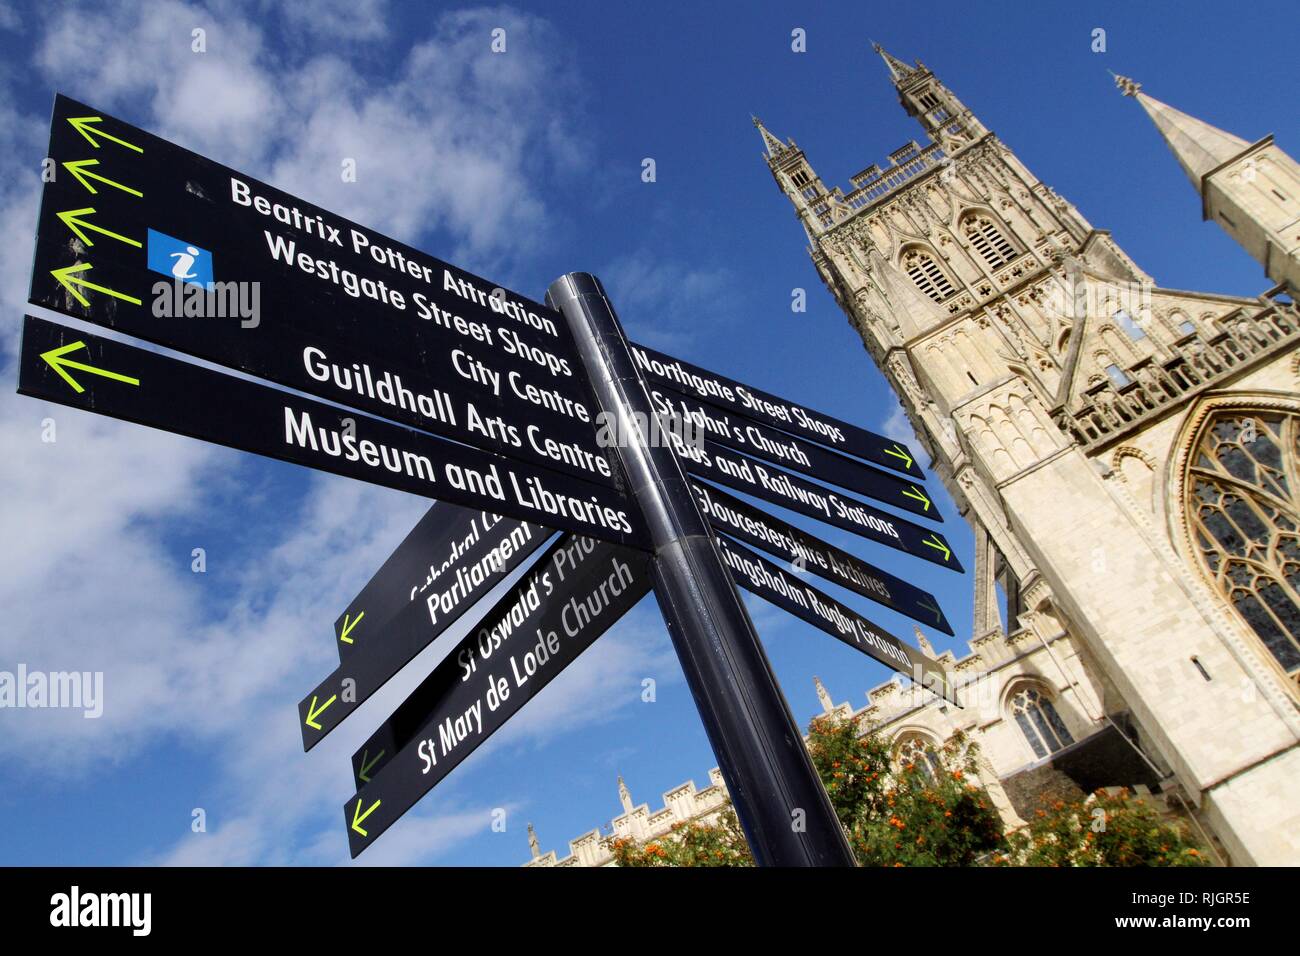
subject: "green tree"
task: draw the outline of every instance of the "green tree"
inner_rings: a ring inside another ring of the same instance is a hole
[[[1001,820],[985,790],[972,782],[976,767],[976,748],[959,733],[940,748],[927,751],[918,760],[894,767],[889,744],[878,735],[860,736],[857,722],[824,716],[814,719],[809,729],[808,748],[860,864],[870,866],[969,866],[981,856],[1005,848]]]
[[[877,734],[861,735],[858,722],[824,715],[811,721],[807,749],[860,864],[867,866],[1194,866],[1210,862],[1183,824],[1166,821],[1145,801],[1132,799],[1127,791],[1098,791],[1089,801],[1055,801],[1040,808],[1028,826],[1008,836],[987,792],[975,783],[977,746],[959,733],[914,761],[896,767],[889,742]],[[713,824],[679,823],[665,837],[644,843],[622,838],[610,844],[619,866],[753,866],[753,859],[734,812],[728,807]]]
[[[1011,836],[1009,854],[992,862],[1004,865],[1046,866],[1203,866],[1212,864],[1184,823],[1165,820],[1144,800],[1132,798],[1126,788],[1114,793],[1099,789],[1088,801],[1055,801],[1038,808],[1029,825]]]

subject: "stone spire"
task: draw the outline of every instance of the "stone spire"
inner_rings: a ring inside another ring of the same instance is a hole
[[[883,49],[881,45],[873,42],[872,46],[876,53],[881,56],[890,71],[892,79],[896,84],[906,80],[918,72],[921,65],[909,66]]]
[[[630,813],[634,810],[631,794],[625,783],[623,778],[619,774],[618,781],[619,797],[624,813]]]
[[[1288,186],[1300,179],[1300,165],[1278,146],[1270,134],[1253,144],[1143,94],[1140,85],[1128,78],[1116,76],[1116,85],[1128,96],[1135,98],[1149,116],[1202,199],[1202,218],[1215,222],[1262,265],[1266,275],[1293,291],[1300,290],[1300,234],[1297,230],[1294,193]]]
[[[1243,153],[1251,145],[1244,140],[1171,107],[1141,92],[1141,85],[1129,78],[1115,75],[1115,83],[1125,96],[1135,98],[1156,126],[1171,151],[1198,192],[1202,192],[1204,175]]]
[[[527,827],[528,840],[532,859],[538,859],[541,855],[540,846],[538,838],[532,824],[528,822]]]
[[[834,710],[834,705],[832,699],[827,690],[818,677],[814,676],[814,683],[816,692],[824,712],[828,714]]]
[[[784,144],[769,131],[758,117],[751,116],[753,123],[762,137],[767,157],[774,157],[786,150],[788,147]]]
[[[937,656],[934,648],[918,625],[914,625],[914,632],[918,645],[924,654],[933,659]]]

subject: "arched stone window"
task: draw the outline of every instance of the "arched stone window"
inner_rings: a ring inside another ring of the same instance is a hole
[[[938,263],[927,251],[918,247],[911,247],[904,252],[902,258],[902,267],[921,292],[936,302],[942,301],[955,293],[955,287]]]
[[[1073,743],[1073,738],[1060,717],[1051,699],[1041,687],[1033,684],[1023,684],[1009,697],[1007,704],[1010,714],[1020,728],[1036,757],[1043,758]]]
[[[925,774],[929,779],[934,780],[935,774],[941,771],[941,765],[934,741],[922,733],[910,733],[901,737],[895,749],[895,761],[900,768],[913,764]]]
[[[1196,333],[1197,329],[1196,325],[1185,313],[1180,310],[1172,310],[1168,317],[1168,322],[1172,328],[1177,338],[1183,338]]]
[[[1300,679],[1300,501],[1300,414],[1285,411],[1220,409],[1204,421],[1187,461],[1183,504],[1190,537],[1205,573],[1288,674]]]
[[[1015,245],[1005,237],[998,226],[989,215],[980,213],[966,215],[962,222],[962,232],[991,269],[998,269],[1016,256]]]

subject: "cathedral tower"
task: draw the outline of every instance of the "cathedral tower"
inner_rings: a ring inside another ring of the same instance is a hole
[[[1189,808],[1235,864],[1300,864],[1300,355],[1300,314],[1291,298],[1300,283],[1297,164],[1266,137],[1252,145],[1122,85],[1146,110],[1203,199],[1204,210],[1259,260],[1278,287],[1255,298],[1160,288],[1111,238],[1037,177],[922,63],[908,64],[877,47],[904,109],[921,124],[923,136],[851,177],[852,189],[827,188],[793,140],[781,141],[757,120],[766,162],[804,229],[814,266],[894,389],[942,479],[976,533],[973,643],[1070,640],[1088,680],[1104,688],[1100,720],[1122,733],[1159,777],[1162,790]],[[1022,710],[989,718],[1021,721],[1027,737],[1036,731]],[[966,729],[978,739],[989,725],[968,714]],[[1033,750],[1054,749],[1047,725]],[[1005,622],[998,608],[998,584],[1008,597]]]

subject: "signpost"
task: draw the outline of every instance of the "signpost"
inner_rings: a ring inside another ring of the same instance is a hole
[[[340,665],[299,702],[299,724],[305,750],[310,750],[474,605],[539,548],[551,534],[546,529],[527,523],[514,523],[514,528],[493,536],[490,542],[477,542],[449,578],[442,578],[423,600],[410,601],[358,645],[358,649],[343,655]]]
[[[644,543],[644,524],[625,498],[614,490],[556,472],[551,472],[386,422],[348,414],[342,409],[28,316],[24,324],[19,391],[27,395],[392,488],[517,517],[634,546]]]
[[[554,282],[543,305],[60,95],[55,102],[50,147],[58,175],[45,186],[38,223],[30,302],[264,380],[263,384],[30,316],[24,322],[18,381],[23,394],[438,500],[334,622],[340,665],[298,703],[304,750],[309,750],[551,538],[563,532],[353,756],[357,792],[344,807],[350,852],[359,854],[653,588],[754,857],[764,865],[851,865],[854,858],[735,585],[742,585],[954,703],[953,687],[939,664],[799,578],[806,570],[949,634],[953,632],[933,595],[687,474],[723,484],[959,572],[961,567],[943,535],[783,469],[787,468],[927,519],[942,521],[911,451],[901,443],[627,340],[598,280],[575,272]],[[671,429],[663,444],[642,427],[661,418],[692,423],[709,437],[693,444]],[[789,572],[721,533],[793,562]]]
[[[716,406],[903,473],[913,478],[924,479],[924,474],[909,449],[901,443],[801,405],[643,346],[631,345],[638,370],[651,382],[686,396],[691,396]]]
[[[836,814],[821,784],[747,612],[722,561],[713,536],[695,504],[680,461],[673,450],[642,439],[621,450],[630,489],[645,515],[654,554],[651,569],[655,594],[738,815],[759,865],[852,866],[854,858]],[[600,407],[619,424],[619,434],[636,434],[636,422],[649,422],[653,416],[650,399],[618,319],[599,281],[591,274],[572,273],[553,282],[547,300],[559,306],[569,322]],[[791,826],[798,818],[804,827]]]
[[[62,163],[42,199],[30,302],[352,407],[612,487],[617,482],[606,450],[597,444],[588,391],[575,366],[573,348],[562,319],[545,307],[115,119],[59,96],[55,108],[49,155]]]
[[[714,529],[785,559],[799,572],[808,571],[868,598],[873,601],[951,635],[953,631],[935,597],[927,592],[840,549],[795,526],[790,525],[715,487],[699,482],[691,482],[697,504]]]
[[[719,543],[725,563],[736,573],[738,583],[755,594],[780,607],[894,670],[913,678],[918,685],[934,691],[953,703],[958,703],[954,691],[942,667],[920,652],[882,630],[856,612],[741,545],[719,538]]]
[[[650,589],[645,556],[587,538],[563,536],[469,635],[460,641],[364,748],[353,766],[362,785],[343,807],[350,851],[354,858],[530,700]]]
[[[341,662],[361,647],[374,643],[370,638],[393,616],[419,599],[431,606],[446,606],[448,592],[470,594],[478,585],[479,579],[510,559],[520,549],[535,541],[538,545],[551,533],[544,528],[481,511],[467,509],[444,502],[435,502],[338,618],[334,625]]]
[[[918,480],[910,480],[878,470],[846,456],[762,425],[740,416],[733,416],[682,396],[672,396],[664,390],[652,388],[650,393],[659,414],[680,420],[688,420],[698,430],[729,449],[746,453],[911,512],[939,521],[944,520]]]
[[[961,571],[961,566],[946,539],[939,533],[871,507],[858,500],[705,440],[700,449],[679,441],[673,443],[687,471],[817,519],[845,530],[952,570]]]

